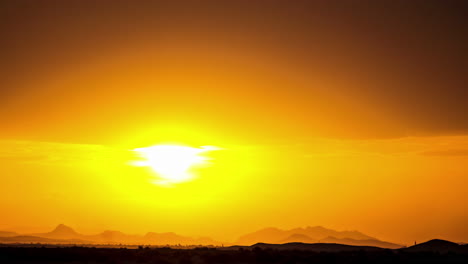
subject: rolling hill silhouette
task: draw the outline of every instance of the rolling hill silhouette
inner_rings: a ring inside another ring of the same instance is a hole
[[[357,231],[339,231],[317,226],[316,227],[296,228],[289,230],[283,230],[276,228],[266,228],[240,237],[236,242],[236,246],[229,247],[248,248],[258,247],[265,248],[290,249],[323,250],[328,251],[362,248],[366,250],[373,250],[377,248],[397,249],[409,252],[422,252],[427,251],[444,253],[449,252],[468,252],[468,245],[462,245],[444,240],[436,239],[406,248],[400,245],[380,240]],[[211,245],[216,246],[233,245],[230,243],[216,241],[208,237],[195,238],[170,232],[161,233],[149,232],[144,235],[132,235],[117,231],[107,230],[101,233],[93,235],[86,235],[78,233],[72,228],[61,223],[50,232],[30,234],[21,234],[14,232],[0,231],[0,243],[33,243],[56,244],[124,244],[139,245],[143,244],[150,245]]]
[[[94,235],[84,235],[77,232],[72,228],[63,224],[60,224],[50,232],[42,233],[38,233],[22,235],[12,232],[0,232],[0,243],[36,243],[71,244],[140,244],[163,245],[222,245],[223,243],[214,240],[208,237],[192,238],[193,237],[182,236],[172,232],[160,233],[150,232],[143,236],[141,235],[131,235],[118,231],[107,230],[101,233]]]
[[[103,232],[96,235],[90,235],[86,236],[86,239],[97,242],[104,243],[125,243],[136,244],[141,243],[141,241],[142,237],[137,235],[131,235],[123,233],[123,232],[111,230],[107,230]]]
[[[400,248],[403,246],[398,244],[383,241],[376,239],[365,239],[361,240],[348,238],[344,238],[326,237],[328,238],[321,239],[320,242],[323,243],[330,243],[341,244],[359,246],[370,246],[384,248],[395,249]]]
[[[463,253],[467,253],[468,255],[468,246],[466,245],[460,245],[456,243],[444,240],[438,239],[434,239],[429,241],[422,243],[403,249],[404,251],[411,252],[431,252],[446,253],[450,252]]]
[[[391,248],[385,247],[339,244],[335,243],[306,243],[294,242],[292,243],[273,244],[271,243],[257,243],[250,246],[232,246],[224,248],[226,250],[236,250],[243,249],[254,250],[257,248],[262,249],[285,250],[291,251],[292,250],[296,250],[318,252],[352,252],[350,251],[383,252],[387,251]],[[409,247],[393,249],[392,252],[411,253],[452,254],[450,253],[457,254],[468,255],[468,244],[463,245],[444,240],[436,239]]]
[[[241,247],[243,246],[235,246],[227,248],[236,250],[240,248],[247,249],[253,249],[258,248],[263,249],[286,250],[298,250],[320,252],[335,252],[358,251],[383,251],[387,249],[377,247],[367,246],[358,246],[338,244],[328,243],[312,243],[314,244],[306,243],[302,243],[296,242],[294,243],[277,244],[261,243],[257,243],[251,246]]]
[[[375,238],[362,233],[358,231],[337,231],[320,226],[310,227],[311,226],[304,228],[296,228],[288,230],[283,230],[276,228],[265,228],[252,233],[247,234],[239,238],[235,243],[238,245],[251,245],[257,243],[263,243],[274,244],[298,242],[303,243],[331,243],[361,246],[370,246],[388,248],[400,248],[403,246],[396,244],[379,240]]]

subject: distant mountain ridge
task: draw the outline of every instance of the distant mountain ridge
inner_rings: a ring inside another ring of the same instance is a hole
[[[149,232],[144,235],[131,235],[116,231],[107,230],[96,235],[84,235],[65,225],[61,224],[48,233],[20,234],[14,232],[0,231],[0,243],[13,244],[37,243],[46,244],[114,244],[143,245],[156,245],[165,246],[169,245],[216,246],[228,245],[219,249],[228,250],[248,249],[252,250],[256,248],[282,250],[300,250],[320,252],[370,251],[379,251],[391,249],[406,252],[434,252],[444,254],[452,252],[457,253],[468,254],[468,244],[461,244],[439,239],[435,239],[409,247],[405,247],[392,243],[379,240],[357,231],[337,231],[321,227],[315,227],[297,228],[289,230],[283,230],[276,228],[266,228],[240,237],[238,241],[265,240],[281,240],[276,243],[270,243],[260,242],[247,245],[229,246],[229,243],[222,243],[207,237],[194,238],[186,236],[182,236],[172,232],[161,233]],[[319,236],[337,234],[341,237],[327,236],[321,239],[315,239]]]
[[[72,228],[63,224],[60,224],[50,232],[27,234],[20,234],[13,232],[0,232],[0,243],[40,243],[81,244],[135,244],[158,245],[202,245],[206,246],[211,245],[215,246],[228,245],[234,245],[232,243],[220,242],[207,237],[203,237],[195,238],[187,236],[183,236],[172,232],[159,233],[153,232],[149,232],[144,235],[134,235],[112,230],[107,230],[97,234],[91,235],[85,235],[77,232]],[[402,247],[401,245],[379,240],[358,231],[338,231],[320,226],[310,226],[303,228],[296,228],[288,230],[284,230],[272,227],[263,229],[241,236],[234,244],[237,245],[249,246],[257,243],[274,244],[297,243],[305,243],[312,244],[317,243],[340,244],[358,246],[368,246],[393,249]]]
[[[337,231],[320,226],[308,227],[304,228],[296,228],[288,230],[283,230],[276,228],[272,228],[272,227],[259,230],[258,231],[241,236],[235,243],[237,245],[252,245],[256,243],[260,243],[277,244],[298,242],[303,243],[331,243],[351,245],[362,246],[371,246],[389,248],[400,248],[403,246],[397,244],[378,240],[378,239],[367,235],[358,231]]]
[[[171,232],[165,233],[160,233],[150,232],[145,235],[131,235],[116,231],[107,230],[101,233],[94,235],[84,235],[77,232],[72,228],[63,224],[60,224],[50,232],[43,233],[21,234],[10,232],[0,232],[0,243],[43,243],[66,244],[135,244],[168,245],[207,245],[220,246],[224,244],[207,237],[194,238],[180,235]]]
[[[291,243],[295,242],[310,243],[318,243],[319,241],[311,238],[306,235],[300,234],[293,234],[288,237],[287,238],[280,241],[282,243]]]

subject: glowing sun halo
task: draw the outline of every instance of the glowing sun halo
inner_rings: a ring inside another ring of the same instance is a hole
[[[185,146],[171,145],[157,145],[148,147],[134,149],[143,160],[133,163],[137,166],[147,166],[157,173],[158,178],[154,180],[154,184],[165,185],[172,185],[172,184],[184,182],[192,180],[195,176],[190,171],[191,168],[195,166],[205,164],[208,162],[209,158],[201,154],[206,152],[220,149],[212,146],[204,146],[197,148]]]

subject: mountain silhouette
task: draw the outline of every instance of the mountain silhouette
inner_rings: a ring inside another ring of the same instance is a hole
[[[290,243],[294,242],[311,243],[316,243],[319,241],[314,239],[313,239],[306,235],[302,234],[294,234],[278,242],[283,243]]]
[[[305,234],[312,238],[318,239],[330,236],[332,237],[341,238],[348,238],[360,240],[369,239],[377,239],[369,236],[357,231],[338,231],[320,226],[316,226],[312,227],[309,226],[304,229],[302,228],[298,228],[291,230],[298,233],[300,233]]]
[[[412,246],[404,249],[404,251],[413,252],[433,252],[444,253],[453,252],[462,253],[460,252],[468,253],[468,247],[465,245],[460,245],[456,243],[444,240],[438,239],[434,239],[429,241]]]
[[[123,232],[111,230],[107,230],[103,232],[96,235],[90,235],[86,236],[86,239],[97,242],[106,243],[126,243],[135,244],[142,243],[142,236],[136,235],[131,235],[123,233]]]
[[[145,235],[130,235],[119,231],[107,230],[101,233],[93,235],[86,235],[78,233],[72,228],[63,224],[60,224],[50,232],[42,233],[38,233],[22,235],[14,232],[0,232],[0,243],[40,243],[63,244],[140,244],[163,245],[218,245],[229,244],[227,243],[219,242],[207,237],[194,238],[186,236],[182,236],[171,232],[161,233],[149,232]]]
[[[371,246],[383,248],[395,249],[402,248],[402,245],[397,244],[378,240],[376,239],[366,239],[360,240],[348,238],[344,238],[326,237],[328,238],[321,239],[320,242],[323,243],[332,243],[349,245],[360,246]]]
[[[467,251],[468,246],[463,246],[449,241],[437,239],[431,240],[408,248],[404,248],[400,245],[380,240],[357,231],[338,231],[320,226],[311,227],[310,226],[303,228],[295,228],[288,230],[284,230],[272,227],[259,230],[240,237],[235,244],[240,246],[259,245],[271,247],[305,247],[309,248],[311,244],[317,245],[311,248],[332,247],[328,245],[348,245],[348,246],[395,249],[399,249],[408,251],[465,252]],[[232,243],[220,242],[207,237],[192,237],[180,235],[173,232],[165,232],[161,233],[149,232],[144,235],[127,234],[116,230],[107,230],[97,234],[91,235],[85,235],[77,232],[72,228],[61,223],[49,232],[30,234],[21,234],[13,232],[0,231],[0,243],[39,243],[62,244],[122,244],[139,245],[143,244],[150,245],[212,245],[216,246],[227,245],[233,245]],[[288,245],[286,246],[276,246],[278,245]]]
[[[276,243],[279,241],[284,240],[289,236],[293,235],[295,233],[290,233],[286,231],[281,230],[277,228],[270,227],[253,232],[240,237],[235,243],[235,244],[240,245],[251,245],[259,242],[268,243]]]
[[[271,227],[259,230],[240,237],[235,243],[238,245],[251,245],[257,243],[268,243],[272,244],[296,242],[307,243],[315,243],[319,242],[366,246],[373,246],[391,248],[399,248],[403,246],[392,243],[381,241],[375,238],[362,233],[358,231],[338,231],[320,226],[309,227],[309,226],[305,228],[296,228],[288,230],[283,230]]]
[[[321,252],[334,252],[357,251],[382,251],[387,250],[382,248],[369,246],[357,246],[337,244],[319,243],[310,244],[308,243],[292,243],[278,244],[260,243],[256,243],[255,245],[243,247],[239,246],[229,247],[228,249],[248,248],[251,249],[259,248],[264,249],[287,250],[299,250]]]
[[[51,231],[46,233],[40,233],[32,235],[34,236],[57,239],[72,239],[83,238],[83,236],[79,234],[73,229],[72,228],[62,224],[59,224],[55,229]]]

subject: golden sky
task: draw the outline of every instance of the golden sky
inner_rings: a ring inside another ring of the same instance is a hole
[[[110,228],[132,233],[171,231],[188,235],[207,235],[219,240],[230,241],[245,233],[269,226],[284,228],[317,225],[338,229],[358,230],[385,240],[404,244],[434,238],[468,242],[466,187],[468,183],[467,56],[467,28],[463,1],[346,1],[339,5],[330,1],[1,1],[0,82],[0,208],[2,215],[0,230],[35,231],[48,229],[62,222],[88,234]],[[203,153],[204,164],[190,170],[193,179],[168,186],[153,183],[158,172],[147,166],[135,166],[142,154],[133,150],[160,144],[183,145],[199,150],[206,145],[214,148]]]

